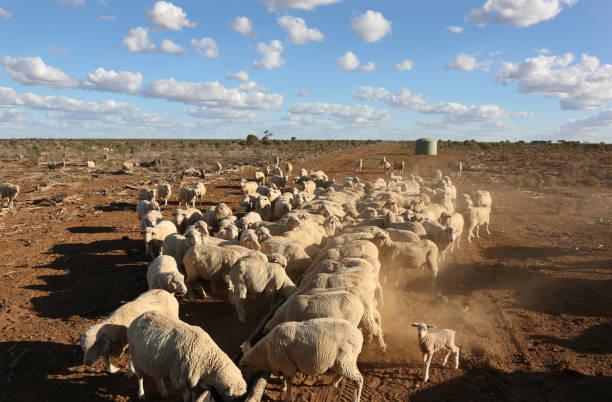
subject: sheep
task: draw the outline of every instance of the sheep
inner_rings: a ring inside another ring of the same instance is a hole
[[[363,164],[363,160],[361,159],[359,159],[355,161],[354,166],[354,170],[357,172],[361,172],[362,170]]]
[[[136,208],[138,219],[141,220],[148,211],[154,210],[161,211],[161,209],[159,205],[156,201],[151,202],[146,200],[140,200],[138,203]]]
[[[205,194],[206,194],[206,187],[204,183],[202,182],[195,182],[192,187],[194,191],[195,189],[197,200],[201,203],[203,203]]]
[[[239,366],[249,381],[256,372],[264,371],[283,376],[284,385],[287,390],[285,401],[290,401],[292,397],[291,383],[293,378],[298,370],[307,375],[315,375],[322,374],[330,370],[336,373],[338,377],[333,381],[336,388],[339,384],[340,380],[344,377],[355,382],[354,402],[360,401],[363,379],[357,366],[357,358],[362,349],[363,341],[363,336],[356,326],[345,320],[332,318],[321,318],[300,322],[289,322],[278,325],[252,348],[246,352],[240,361]]]
[[[200,245],[195,245],[187,250],[183,258],[183,264],[185,268],[186,277],[185,281],[189,298],[193,301],[194,299],[192,288],[193,283],[199,278],[211,281],[214,294],[216,287],[216,282],[221,281],[228,285],[230,280],[228,275],[231,268],[240,257],[240,253],[233,249],[210,244],[202,244]]]
[[[170,221],[163,220],[152,227],[147,227],[142,231],[143,235],[149,256],[152,254],[151,245],[161,246],[167,235],[169,235],[177,232],[176,226]]]
[[[427,239],[413,242],[395,242],[391,240],[388,233],[384,232],[379,232],[370,241],[376,245],[379,251],[379,258],[382,266],[388,270],[393,269],[397,271],[402,268],[417,269],[426,263],[431,271],[435,283],[438,271],[437,261],[438,259],[438,250],[436,244]]]
[[[121,170],[125,173],[131,173],[133,170],[135,166],[136,165],[132,162],[123,162],[121,168]]]
[[[468,194],[462,193],[464,194],[460,194],[456,200],[455,204],[456,208],[456,212],[461,213],[463,214],[467,209],[473,206],[473,202]]]
[[[223,167],[221,163],[219,161],[215,161],[213,165],[213,171],[218,175],[220,175]]]
[[[157,191],[154,189],[145,188],[141,188],[139,192],[138,200],[147,200],[152,202],[155,201]]]
[[[272,162],[274,167],[279,167],[280,163],[280,158],[279,156],[275,156],[273,160],[273,162]]]
[[[268,235],[263,235],[262,240],[260,240],[261,251],[266,254],[278,254],[282,255],[287,259],[288,275],[294,280],[300,277],[312,263],[312,260],[301,245],[295,242],[286,239],[281,236],[272,237]]]
[[[368,273],[360,273],[346,269],[342,269],[333,273],[319,273],[309,278],[308,281],[300,285],[299,292],[315,288],[326,289],[334,289],[345,288],[355,294],[361,294],[366,296],[373,300],[377,300],[382,307],[383,302],[382,289],[380,284],[376,277]]]
[[[260,214],[261,218],[266,221],[269,221],[273,216],[273,212],[271,203],[267,196],[261,196],[256,200],[255,204],[255,208],[256,212]]]
[[[457,233],[451,226],[442,226],[437,221],[423,220],[422,225],[426,232],[426,238],[434,242],[438,248],[439,256],[440,260],[444,260],[446,251],[457,239]]]
[[[96,169],[96,166],[94,161],[89,160],[87,161],[86,162],[86,166],[88,170],[93,171]]]
[[[197,193],[195,189],[191,188],[184,187],[180,187],[178,195],[178,207],[180,208],[182,203],[184,203],[186,208],[188,208],[190,203],[192,208],[195,208],[195,204],[197,199]]]
[[[259,186],[257,182],[255,181],[248,181],[242,178],[241,183],[241,190],[244,196],[245,195],[252,195],[257,193],[257,190]]]
[[[112,364],[110,357],[120,357],[128,343],[127,330],[132,321],[141,314],[150,310],[159,310],[173,317],[178,318],[179,310],[179,304],[173,295],[163,289],[154,289],[144,293],[135,299],[124,304],[118,308],[103,321],[90,327],[79,336],[78,341],[84,353],[83,364],[91,366],[101,356],[104,361],[106,369],[109,373],[116,373],[119,369]]]
[[[420,214],[425,218],[427,218],[433,221],[437,221],[443,212],[448,212],[444,207],[438,204],[429,204],[419,211],[417,212]]]
[[[442,176],[442,172],[439,170],[434,169],[433,171],[432,169],[432,180],[435,182],[437,182],[441,180],[443,175]]]
[[[386,157],[384,156],[381,158],[379,163],[381,168],[385,168],[385,164],[387,163]]]
[[[219,228],[219,231],[214,234],[214,238],[215,237],[226,240],[233,240],[237,238],[238,238],[240,232],[238,228],[235,224],[232,223],[230,224]]]
[[[291,202],[289,200],[285,199],[279,199],[275,202],[274,207],[274,215],[276,218],[280,218],[283,216],[287,213],[291,212],[292,208]]]
[[[255,171],[257,172],[254,172],[254,180],[260,185],[264,185],[266,180],[266,176],[263,172],[259,171]]]
[[[187,227],[201,220],[203,216],[201,211],[195,208],[191,208],[183,209],[177,208],[173,214],[174,218],[174,222],[176,226],[179,233],[183,233],[186,231]]]
[[[240,235],[240,245],[246,248],[253,250],[260,250],[261,248],[257,235],[253,229],[245,229]]]
[[[19,186],[8,183],[4,183],[0,185],[0,199],[7,198],[6,208],[14,208],[14,201],[20,190]]]
[[[163,289],[174,294],[184,295],[187,290],[184,281],[184,275],[179,272],[175,258],[168,255],[158,255],[147,268],[147,281],[149,289]]]
[[[290,176],[292,172],[293,168],[293,165],[289,162],[287,161],[285,164],[285,170],[287,174],[287,176]]]
[[[384,164],[383,168],[385,172],[389,171],[391,170],[391,166],[390,162],[386,161]]]
[[[486,207],[491,208],[492,204],[492,201],[490,193],[488,191],[478,190],[476,192],[475,200],[476,198],[475,206],[480,207]]]
[[[294,292],[296,288],[293,282],[287,275],[284,269],[281,265],[254,258],[243,257],[234,264],[229,272],[231,283],[232,294],[230,296],[230,303],[234,304],[239,320],[244,323],[245,321],[245,313],[243,302],[246,299],[247,293],[256,294],[265,292],[270,301],[277,292],[287,299]]]
[[[201,237],[208,237],[209,235],[208,226],[205,221],[198,221],[191,225],[185,230],[185,234],[187,234],[191,229],[195,230],[200,233]]]
[[[153,227],[162,221],[163,221],[163,217],[160,211],[156,209],[150,209],[149,211],[145,212],[140,221],[141,230],[144,231],[148,227]]]
[[[459,349],[454,343],[455,331],[448,329],[443,329],[434,333],[428,333],[428,328],[434,328],[434,326],[426,323],[412,323],[413,326],[418,328],[418,344],[423,356],[424,366],[423,381],[427,382],[429,378],[429,368],[434,353],[439,350],[444,349],[448,350],[443,361],[442,366],[446,364],[449,356],[451,352],[455,354],[455,369],[458,369],[459,363]]]
[[[395,172],[396,172],[402,176],[403,176],[404,172],[405,162],[403,161],[395,161],[393,167]]]
[[[130,373],[135,373],[138,381],[138,397],[144,400],[143,374],[147,374],[155,378],[161,397],[168,397],[163,378],[169,378],[173,385],[182,393],[184,402],[193,401],[196,387],[201,389],[214,388],[224,400],[239,397],[246,394],[247,385],[239,369],[202,328],[185,323],[174,317],[155,311],[150,311],[139,316],[132,322],[127,331],[127,336],[131,353]]]
[[[166,207],[169,199],[171,195],[171,185],[167,183],[161,183],[157,185],[157,193],[160,200],[164,202],[164,206]]]
[[[371,265],[377,269],[380,269],[380,263],[378,259],[379,255],[378,249],[370,241],[362,239],[356,239],[340,245],[339,247],[326,249],[324,252],[320,253],[315,262],[325,259],[354,258],[362,258],[368,261]]]
[[[308,180],[301,183],[302,185],[302,191],[306,192],[307,193],[314,193],[316,186],[315,182],[311,180]]]
[[[298,178],[300,178],[308,176],[308,173],[306,169],[302,168],[301,167],[298,171]]]
[[[209,207],[204,214],[203,219],[208,225],[210,229],[214,232],[219,231],[219,224],[222,219],[232,216],[232,210],[224,203],[219,203],[219,204]]]
[[[288,181],[288,176],[277,175],[273,175],[270,179],[270,183],[275,185],[279,188],[283,188],[287,185]]]
[[[443,213],[440,218],[439,222],[443,225],[452,227],[456,234],[456,238],[455,242],[451,246],[451,251],[453,251],[455,245],[458,249],[460,245],[460,239],[463,231],[464,223],[464,218],[462,214],[458,213],[451,214],[447,213]]]
[[[237,224],[240,229],[249,229],[253,227],[256,227],[258,223],[262,221],[262,219],[259,213],[255,212],[247,212],[243,217],[238,220]]]
[[[161,251],[163,255],[172,256],[175,260],[178,268],[180,272],[184,272],[183,262],[182,261],[184,255],[189,248],[195,245],[202,243],[202,234],[197,229],[193,228],[187,230],[184,235],[174,233],[166,236],[162,244]]]
[[[484,224],[488,235],[490,234],[489,227],[490,215],[491,209],[487,207],[470,207],[464,212],[464,216],[467,222],[468,226],[468,242],[471,243],[471,239],[474,235],[473,230],[476,229],[475,237],[479,239],[479,226]]]

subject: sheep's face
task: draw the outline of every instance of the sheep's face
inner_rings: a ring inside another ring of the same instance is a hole
[[[299,218],[297,216],[291,215],[287,217],[287,226],[291,229],[289,230],[294,230],[300,227],[301,226],[301,222]]]
[[[259,242],[262,242],[271,238],[272,237],[269,231],[269,229],[263,226],[257,229],[256,232],[258,239]]]
[[[252,250],[260,250],[261,247],[256,234],[251,230],[249,230],[242,236],[240,241],[242,246],[248,248]]]
[[[193,229],[187,231],[184,236],[188,241],[191,246],[197,245],[202,243],[201,235],[199,231],[197,229]]]
[[[178,210],[175,214],[175,222],[177,227],[178,227],[187,219],[187,215],[185,211],[178,212]]]
[[[184,275],[178,273],[174,273],[169,279],[167,286],[168,292],[175,294],[181,295],[185,295],[188,291],[184,282]]]
[[[426,323],[412,323],[411,325],[417,328],[419,337],[420,338],[424,337],[427,334],[428,328],[434,328],[434,326]]]
[[[149,243],[153,240],[154,236],[154,229],[150,227],[146,227],[143,233],[145,243]]]
[[[271,253],[273,254],[268,254],[267,257],[268,262],[272,263],[276,263],[284,268],[286,268],[287,264],[288,263],[286,258],[282,255],[277,253]]]
[[[374,237],[370,240],[379,248],[383,246],[389,241],[389,237],[388,233],[384,232],[379,232],[374,235]]]

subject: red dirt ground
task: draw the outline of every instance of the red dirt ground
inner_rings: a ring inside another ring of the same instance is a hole
[[[486,183],[480,172],[469,171],[470,159],[462,178],[453,178],[459,192],[471,192],[479,187],[490,191],[493,198],[491,233],[469,243],[463,237],[461,248],[442,265],[437,288],[431,288],[426,273],[414,273],[400,286],[384,288],[383,326],[389,351],[381,355],[375,345],[365,345],[359,363],[365,381],[362,400],[380,401],[469,400],[496,400],[579,401],[612,399],[612,199],[609,188],[563,188],[564,203],[559,204],[559,195],[529,192],[499,183]],[[22,188],[16,212],[0,217],[0,365],[0,401],[124,401],[136,399],[136,381],[104,373],[100,361],[93,367],[82,366],[82,350],[73,342],[85,329],[146,289],[145,275],[147,263],[135,213],[136,190],[121,188],[125,184],[139,186],[173,173],[140,169],[133,175],[91,174],[82,169],[67,167],[61,172],[28,171],[29,177],[17,169],[5,169],[4,181],[19,183]],[[202,326],[231,357],[236,353],[241,342],[249,335],[264,312],[262,302],[247,303],[248,324],[239,323],[231,306],[221,299],[181,302],[181,319]],[[362,181],[383,175],[372,159],[383,154],[393,161],[411,156],[422,167],[446,167],[448,160],[466,159],[464,155],[418,156],[397,143],[380,143],[368,147],[319,156],[317,160],[295,161],[294,168],[322,169],[338,179],[351,174],[353,161],[361,156],[366,161]],[[428,384],[421,383],[422,366],[416,344],[416,331],[409,323],[424,321],[456,330],[461,359],[459,370],[440,367],[442,352],[434,356]],[[293,382],[296,401],[351,401],[354,386],[344,380],[338,390],[329,386],[331,376],[309,377],[299,375]],[[238,209],[240,176],[251,177],[251,167],[208,185],[206,206],[223,201]],[[272,379],[263,400],[280,400],[280,383]],[[144,380],[148,401],[160,400],[152,381]],[[37,201],[63,195],[64,201],[51,207]],[[588,204],[577,212],[574,206],[587,193]],[[163,212],[169,217],[177,202],[172,202]],[[35,189],[54,180],[56,185]],[[171,391],[172,401],[181,397]]]

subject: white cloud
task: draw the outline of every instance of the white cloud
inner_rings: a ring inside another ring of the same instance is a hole
[[[519,27],[524,27],[554,18],[566,7],[576,4],[578,0],[487,0],[483,5],[481,9],[472,9],[466,17],[467,20],[483,27],[491,17],[496,16],[494,21],[497,23],[509,23]]]
[[[355,54],[350,51],[348,51],[348,52],[337,60],[339,66],[341,70],[346,71],[352,71],[358,68],[360,63],[358,59]]]
[[[532,49],[533,52],[541,54],[549,54],[552,52],[549,49],[545,48],[536,48]]]
[[[292,8],[304,10],[312,10],[316,7],[322,5],[328,5],[336,3],[342,0],[262,0],[267,5],[269,10],[272,11],[283,8]]]
[[[391,95],[389,97],[386,101],[392,107],[401,109],[422,111],[427,109],[427,102],[423,98],[421,94],[415,94],[406,88],[402,88],[401,90],[397,91]]]
[[[214,108],[233,108],[256,109],[278,109],[282,106],[283,96],[279,94],[267,94],[260,92],[248,92],[242,91],[236,88],[227,88],[217,81],[207,82],[180,82],[171,78],[152,81],[141,93],[142,95],[148,97],[165,99],[170,101],[209,107]]]
[[[598,114],[588,117],[567,120],[565,124],[557,129],[557,131],[563,134],[583,134],[587,132],[592,132],[596,133],[607,128],[608,135],[612,134],[612,109],[603,109]],[[610,141],[608,137],[606,143]]]
[[[288,113],[293,114],[320,115],[328,115],[333,118],[350,121],[356,123],[368,123],[376,121],[380,121],[389,120],[391,116],[389,110],[383,109],[376,109],[367,105],[344,105],[321,102],[313,103],[297,103],[288,106]]]
[[[12,17],[12,13],[0,7],[0,19],[4,19],[7,20],[11,18]]]
[[[408,71],[412,70],[413,66],[413,62],[411,60],[407,59],[399,63],[395,66],[395,71]]]
[[[612,100],[612,65],[608,64],[601,65],[598,58],[586,55],[582,55],[581,59],[576,63],[573,54],[567,53],[562,56],[547,56],[541,55],[534,58],[529,58],[517,63],[503,62],[498,70],[497,81],[504,84],[518,82],[518,92],[529,94],[540,94],[553,99],[560,99],[561,108],[565,110],[569,109],[580,110],[604,107]]]
[[[261,55],[261,59],[253,63],[253,68],[258,68],[275,69],[280,67],[285,64],[285,60],[280,56],[283,51],[283,46],[279,40],[272,40],[269,45],[262,42],[258,43],[256,50]]]
[[[246,82],[249,81],[249,76],[247,72],[243,70],[240,71],[236,73],[227,73],[225,77],[226,77],[227,80],[231,80],[234,79],[242,82]]]
[[[52,45],[50,46],[49,46],[48,50],[53,53],[62,54],[67,54],[70,52],[66,49],[61,49],[56,47]]]
[[[481,105],[473,105],[469,106],[453,102],[439,102],[428,106],[421,111],[422,113],[433,114],[441,114],[445,115],[445,122],[449,124],[464,124],[488,122],[508,118],[510,113],[493,104]]]
[[[372,43],[380,40],[385,36],[391,33],[391,22],[385,19],[383,15],[379,12],[369,10],[358,17],[351,19],[350,25],[353,30],[357,33],[359,37],[367,43]]]
[[[295,96],[300,97],[312,97],[312,93],[308,91],[302,90],[295,90],[294,92]]]
[[[134,53],[148,53],[155,52],[157,49],[154,43],[150,39],[148,35],[148,29],[141,27],[137,27],[130,30],[127,35],[123,38],[122,43],[123,47],[127,50]]]
[[[82,86],[83,88],[101,91],[106,91],[120,93],[135,93],[139,91],[143,77],[141,73],[135,73],[128,71],[121,71],[117,72],[112,70],[108,71],[102,68],[99,68],[88,74],[87,79],[83,81]]]
[[[256,39],[256,34],[253,28],[252,22],[245,16],[237,16],[229,25],[230,28],[240,33],[244,36],[251,39]]]
[[[270,90],[270,88],[268,88],[261,86],[255,82],[253,81],[249,81],[247,82],[239,85],[237,89],[240,91],[247,92],[265,92]]]
[[[375,70],[376,68],[376,64],[371,61],[370,61],[366,64],[361,66],[360,69],[361,71],[366,72],[371,72]]]
[[[85,1],[83,0],[60,0],[60,3],[63,4],[69,4],[77,6],[83,6],[85,5]]]
[[[202,106],[202,107],[190,109],[188,112],[192,117],[208,119],[256,119],[258,116],[257,112],[250,110],[239,109],[223,108],[213,108]]]
[[[2,58],[2,62],[9,76],[13,79],[25,85],[37,85],[54,88],[70,88],[78,86],[78,82],[70,78],[59,69],[46,65],[40,57],[30,57],[14,58],[7,56]]]
[[[461,53],[458,55],[445,66],[447,69],[451,70],[472,71],[478,69],[485,71],[487,71],[490,69],[491,61],[478,62],[476,58],[464,53]]]
[[[188,53],[188,51],[179,45],[168,39],[163,39],[159,51],[172,54],[184,54]]]
[[[147,8],[146,12],[147,18],[150,22],[154,24],[157,29],[164,30],[174,30],[179,31],[186,27],[196,27],[198,23],[191,22],[187,19],[187,15],[182,8],[174,5],[173,3],[164,1],[157,1],[152,9]]]
[[[464,28],[460,26],[447,26],[445,29],[450,32],[454,34],[460,34],[462,33]]]
[[[308,28],[304,19],[287,15],[278,18],[277,22],[280,27],[287,31],[293,44],[302,45],[312,41],[322,42],[326,39],[323,34],[318,29],[312,28]]]
[[[389,99],[390,94],[388,90],[382,87],[377,87],[359,86],[352,92],[352,96],[356,99],[362,101],[369,101],[373,102],[386,101]]]
[[[101,20],[116,21],[117,19],[117,17],[116,16],[108,15],[103,15],[99,17]]]
[[[217,43],[213,39],[209,37],[205,37],[199,40],[193,38],[190,43],[196,50],[200,55],[204,57],[215,58],[219,55]]]
[[[99,3],[105,7],[108,7],[108,5],[106,1],[107,0],[98,0]]]

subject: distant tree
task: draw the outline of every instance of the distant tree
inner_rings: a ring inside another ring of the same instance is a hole
[[[296,141],[296,137],[294,136],[292,136],[291,139],[291,141]]]
[[[271,131],[267,130],[265,130],[263,134],[262,140],[263,142],[267,142],[272,135],[273,137],[273,133]]]
[[[256,145],[260,144],[260,140],[259,139],[256,135],[252,134],[248,134],[246,139],[247,145]]]

